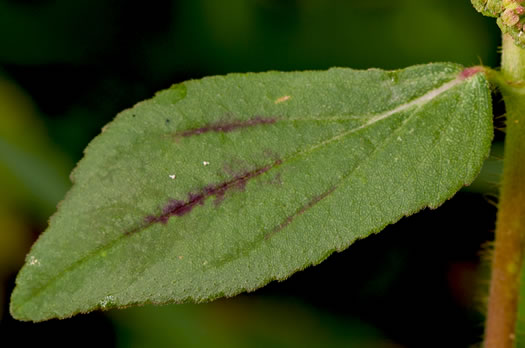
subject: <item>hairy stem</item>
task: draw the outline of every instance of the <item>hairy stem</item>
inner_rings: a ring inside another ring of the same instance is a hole
[[[525,96],[521,87],[525,79],[525,50],[515,46],[512,38],[505,34],[503,38],[502,77],[508,82],[499,84],[504,98],[507,115],[507,123],[504,156],[503,173],[501,184],[500,199],[497,219],[494,255],[492,262],[491,280],[485,338],[485,348],[510,348],[515,346],[516,332],[521,275],[524,255],[525,239]]]

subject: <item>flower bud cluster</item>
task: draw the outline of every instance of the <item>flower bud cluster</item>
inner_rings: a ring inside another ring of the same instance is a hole
[[[521,6],[521,5],[525,0],[502,0],[505,8],[500,17],[503,23],[508,26],[517,26],[518,29],[523,30],[523,24],[521,21],[521,17],[525,12],[525,7]]]
[[[518,46],[525,48],[525,0],[471,0],[472,3],[476,10],[487,16],[496,17],[498,25],[504,33],[511,35]]]

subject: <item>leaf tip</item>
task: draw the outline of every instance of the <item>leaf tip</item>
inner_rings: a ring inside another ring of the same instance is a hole
[[[9,304],[9,312],[12,318],[16,320],[26,322],[33,321],[30,314],[29,314],[22,310],[22,305],[17,300],[15,295],[16,291],[14,291],[11,297],[11,300]]]

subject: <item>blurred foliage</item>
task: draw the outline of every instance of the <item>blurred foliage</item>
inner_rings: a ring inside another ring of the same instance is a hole
[[[157,1],[154,6],[120,0],[111,1],[97,0],[58,1],[40,0],[5,0],[0,3],[0,32],[1,62],[16,64],[39,64],[62,63],[84,64],[100,59],[115,50],[115,43],[123,55],[135,51],[128,59],[139,65],[143,65],[158,76],[171,71],[206,68],[206,74],[219,72],[323,68],[336,65],[364,68],[370,67],[397,68],[408,65],[445,60],[474,65],[481,58],[487,64],[493,63],[492,51],[498,40],[487,24],[492,22],[476,14],[468,1],[418,0],[332,1],[310,0],[231,0],[227,2],[201,0],[187,1]]]
[[[29,208],[29,213],[38,213],[45,218],[55,211],[56,203],[63,197],[68,188],[68,173],[71,169],[70,160],[51,144],[41,119],[36,113],[30,99],[14,85],[0,78],[0,181],[4,183],[0,197],[0,204],[11,205],[15,204]]]
[[[0,2],[0,48],[0,60],[5,63],[27,64],[71,63],[85,60],[108,48],[111,42],[111,36],[107,36],[114,30],[111,26],[114,16],[119,15],[113,11],[118,10],[107,1],[100,1],[78,0],[74,1],[62,0],[55,1],[37,0],[10,0]]]
[[[47,219],[69,186],[66,174],[81,157],[83,148],[116,113],[176,82],[207,75],[249,71],[324,69],[332,66],[397,68],[434,61],[453,61],[468,65],[498,65],[499,30],[492,20],[476,13],[468,0],[229,0],[159,0],[151,3],[120,0],[0,0],[0,281],[7,280],[4,302],[13,286],[13,276],[31,242],[46,225]],[[377,333],[376,326],[402,345],[425,347],[460,346],[479,341],[480,317],[472,314],[469,287],[476,286],[469,279],[479,263],[478,249],[490,236],[493,208],[484,200],[461,195],[437,211],[416,216],[329,259],[321,265],[237,301],[228,300],[213,305],[134,309],[112,315],[120,346],[146,346],[165,345],[192,346],[184,327],[207,330],[200,341],[252,345],[263,341],[268,346],[294,346],[306,342],[315,345],[317,335],[325,340],[325,346],[347,345],[357,326],[348,317],[359,318],[364,334],[357,337],[370,339]],[[16,336],[20,344],[47,344],[70,347],[66,332],[76,337],[82,334],[85,345],[112,346],[112,325],[98,314],[36,325],[12,322],[4,307],[0,335],[5,340]],[[302,297],[307,305],[251,302],[269,295],[282,298],[282,293]],[[233,325],[240,325],[244,331],[234,333]],[[291,331],[288,336],[279,334],[284,328]],[[347,282],[346,274],[352,274],[353,284]],[[85,332],[99,332],[86,338]],[[323,308],[319,312],[308,306]]]
[[[358,321],[316,312],[304,304],[266,299],[254,300],[242,296],[238,298],[226,301],[222,300],[206,305],[175,305],[160,307],[149,306],[112,312],[111,316],[115,321],[118,334],[117,347],[196,347],[234,348],[249,347],[326,347],[328,342],[330,346],[344,347],[377,348],[398,347],[386,339],[377,330]]]
[[[26,216],[33,215],[38,219],[44,219],[54,211],[56,204],[66,192],[68,187],[67,174],[71,167],[68,160],[56,149],[51,145],[44,128],[42,122],[36,114],[29,98],[15,85],[0,77],[0,182],[2,183],[0,191],[0,283],[3,291],[3,285],[8,275],[20,267],[32,239],[31,222]]]

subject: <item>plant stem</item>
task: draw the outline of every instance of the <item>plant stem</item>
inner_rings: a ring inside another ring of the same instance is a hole
[[[505,34],[503,38],[502,71],[503,78],[508,83],[499,85],[505,101],[507,121],[503,170],[498,213],[497,217],[494,256],[492,262],[492,267],[485,340],[485,348],[511,348],[515,346],[521,274],[524,256],[525,240],[525,96],[520,88],[525,79],[525,51],[515,45],[512,38]]]

